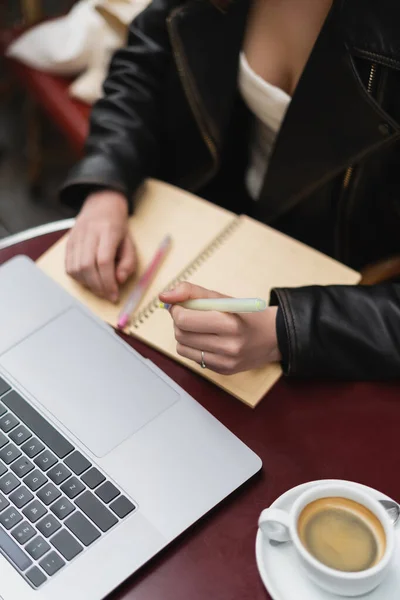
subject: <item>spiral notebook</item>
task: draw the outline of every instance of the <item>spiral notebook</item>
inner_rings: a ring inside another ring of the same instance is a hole
[[[160,292],[171,287],[180,281],[186,280],[231,296],[269,298],[271,288],[320,284],[356,284],[359,279],[359,274],[334,260],[244,215],[239,216],[170,185],[148,179],[136,199],[134,216],[130,218],[130,227],[137,247],[139,267],[136,277],[143,272],[164,236],[169,232],[173,241],[171,249],[128,326],[128,333],[189,367],[252,407],[258,403],[282,374],[279,364],[272,364],[260,369],[224,377],[179,356],[176,352],[171,318],[167,311],[158,308],[158,296]],[[109,324],[116,327],[119,311],[136,280],[131,280],[125,285],[119,305],[114,305],[93,295],[65,273],[64,260],[67,235],[65,236],[38,259],[38,265],[52,278]]]

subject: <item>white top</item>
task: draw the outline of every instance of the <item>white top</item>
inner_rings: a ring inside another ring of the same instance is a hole
[[[254,200],[258,198],[267,169],[270,155],[276,135],[280,127],[291,99],[289,95],[279,88],[267,82],[253,71],[249,65],[243,52],[240,56],[238,82],[239,90],[245,103],[254,116],[253,129],[251,133],[250,148],[250,159],[249,166],[246,176],[246,186],[250,195]]]

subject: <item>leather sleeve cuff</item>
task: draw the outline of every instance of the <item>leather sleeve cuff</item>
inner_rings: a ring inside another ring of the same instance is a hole
[[[271,303],[277,305],[281,314],[277,327],[281,352],[285,358],[285,372],[291,376],[302,377],[327,377],[343,380],[360,380],[365,381],[391,379],[398,379],[400,371],[400,284],[388,283],[374,286],[348,286],[344,285],[318,286],[308,286],[297,288],[274,289],[271,294]]]
[[[289,346],[288,337],[285,324],[283,310],[278,306],[277,314],[276,319],[276,330],[278,345],[279,350],[281,354],[281,365],[284,373],[287,374],[288,370],[289,358]]]
[[[273,289],[271,292],[270,304],[278,306],[276,329],[279,349],[281,353],[282,357],[281,365],[285,375],[291,375],[298,374],[298,349],[297,330],[294,318],[288,296],[288,291],[285,289]],[[296,290],[289,291],[298,291]]]
[[[125,180],[115,167],[113,162],[101,155],[92,155],[82,159],[72,170],[59,191],[60,198],[62,202],[79,211],[85,199],[92,193],[101,190],[112,190],[120,193],[126,198],[130,215],[133,211],[133,195],[142,182],[142,178],[132,176],[129,182]]]
[[[339,326],[336,311],[327,310],[326,297],[333,286],[327,288],[322,286],[305,286],[307,287],[275,289],[271,291],[271,303],[278,306],[278,313],[281,312],[279,330],[277,325],[278,342],[283,358],[282,366],[286,375],[300,377],[315,377],[338,376],[341,369],[340,377],[346,377],[346,366],[332,360],[333,356],[341,355],[341,347],[335,347],[339,340],[334,340],[334,334],[329,323],[333,313],[334,329]],[[333,302],[336,310],[336,301]]]

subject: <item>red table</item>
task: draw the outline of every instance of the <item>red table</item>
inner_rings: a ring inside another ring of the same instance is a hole
[[[354,480],[377,488],[400,501],[400,461],[398,457],[400,420],[400,388],[397,384],[330,383],[326,382],[314,383],[281,380],[255,410],[251,409],[169,359],[138,342],[130,341],[136,350],[152,360],[257,453],[263,460],[262,472],[241,488],[162,552],[110,596],[110,600],[264,600],[271,598],[264,589],[255,563],[255,539],[259,512],[290,487],[311,480],[325,478],[337,478]],[[61,232],[53,232],[2,248],[0,243],[0,264],[18,253],[35,259],[61,236]]]

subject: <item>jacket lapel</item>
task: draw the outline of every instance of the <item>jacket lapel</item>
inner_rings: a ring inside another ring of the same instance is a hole
[[[388,116],[367,92],[356,70],[349,48],[349,28],[351,4],[348,0],[335,0],[332,8],[298,84],[273,149],[268,170],[258,204],[258,217],[269,224],[289,210],[309,194],[349,166],[393,140],[399,133],[399,125]],[[237,76],[239,56],[242,46],[250,0],[232,0],[225,14],[221,12],[208,0],[188,0],[170,18],[170,36],[176,59],[181,66],[180,73],[193,111],[201,127],[213,141],[217,150],[221,150],[237,95]],[[369,40],[375,35],[379,37],[378,32],[369,31]],[[359,7],[356,12],[363,10],[361,0],[357,0]]]
[[[194,112],[197,110],[197,120],[202,119],[204,124],[216,145],[220,150],[233,108],[236,95],[238,62],[244,33],[249,5],[249,0],[232,0],[224,13],[217,9],[210,0],[191,0],[179,8],[170,18],[170,36],[177,64],[181,65],[180,72],[188,98]]]
[[[349,50],[344,40],[338,3],[330,12],[299,82],[277,138],[259,200],[260,218],[269,223],[273,222],[320,186],[368,154],[391,142],[394,136],[398,135],[398,125],[379,106],[367,91],[357,73]]]

